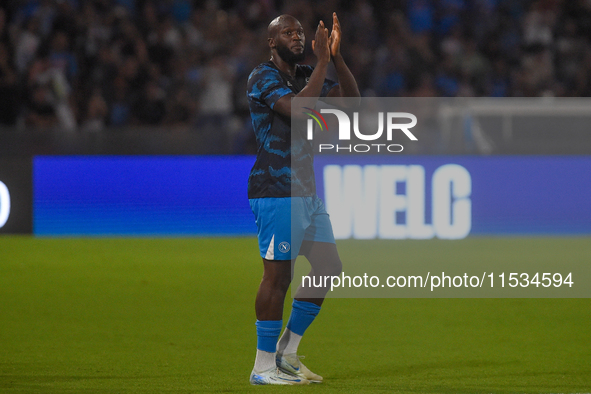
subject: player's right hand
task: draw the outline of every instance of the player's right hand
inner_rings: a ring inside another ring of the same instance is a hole
[[[320,21],[316,31],[315,38],[312,42],[312,48],[314,53],[317,57],[319,62],[329,62],[330,58],[329,35],[328,30],[325,26],[323,21]]]

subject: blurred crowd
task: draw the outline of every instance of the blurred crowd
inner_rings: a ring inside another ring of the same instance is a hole
[[[27,128],[59,130],[64,133],[93,133],[130,127],[157,126],[166,132],[202,133],[213,153],[252,153],[255,148],[245,94],[248,75],[256,65],[269,59],[266,27],[278,14],[287,13],[299,18],[306,31],[308,63],[315,64],[310,45],[318,20],[324,20],[330,29],[332,12],[337,10],[343,31],[342,52],[358,83],[363,96],[395,96],[450,97],[458,96],[525,97],[539,96],[578,97],[591,95],[591,0],[341,0],[310,1],[236,0],[4,0],[0,8],[0,124],[15,130]]]

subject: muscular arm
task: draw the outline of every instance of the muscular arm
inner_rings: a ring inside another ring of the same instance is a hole
[[[335,87],[329,92],[328,97],[360,97],[360,93],[355,79],[346,64],[340,52],[341,33],[340,23],[335,11],[333,14],[333,28],[331,33],[330,42],[331,55],[337,74],[339,85]]]
[[[360,93],[355,79],[346,64],[341,55],[339,53],[338,57],[333,58],[333,60],[337,74],[339,85],[334,87],[329,93],[327,97],[360,97]]]

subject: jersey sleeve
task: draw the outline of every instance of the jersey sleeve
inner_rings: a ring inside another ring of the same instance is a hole
[[[260,68],[252,73],[249,79],[247,92],[249,99],[264,103],[272,109],[277,101],[282,97],[293,93],[291,89],[288,88],[277,70],[270,68]]]
[[[338,82],[329,79],[325,79],[321,90],[320,97],[325,97],[329,94],[330,90],[336,86],[338,86]],[[303,65],[305,66],[301,66],[306,74],[306,75],[308,79],[311,75],[314,69],[315,68],[309,65]]]

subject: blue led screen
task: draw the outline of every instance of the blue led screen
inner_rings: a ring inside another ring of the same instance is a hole
[[[247,177],[255,159],[250,156],[36,156],[33,163],[33,226],[35,235],[78,236],[116,235],[171,236],[196,235],[256,235],[256,225],[247,200]],[[501,157],[437,156],[390,156],[336,155],[316,157],[317,193],[324,198],[324,170],[326,166],[356,166],[378,165],[421,166],[424,170],[424,187],[425,223],[431,223],[431,186],[433,175],[438,168],[452,164],[463,167],[470,176],[471,227],[469,235],[574,235],[591,235],[591,156],[505,156]],[[405,188],[402,183],[395,193],[405,194]]]
[[[253,157],[207,156],[200,157],[178,156],[113,156],[39,156],[34,159],[34,234],[42,235],[235,235],[256,233],[256,225],[247,200],[247,176],[254,161]]]

